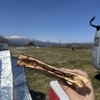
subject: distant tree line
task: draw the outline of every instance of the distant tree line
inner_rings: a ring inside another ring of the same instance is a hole
[[[70,45],[72,44],[68,44],[67,43],[66,48],[70,49],[79,50],[88,49],[92,49],[93,45],[92,44],[90,45],[85,45],[80,43],[80,44],[76,46]]]

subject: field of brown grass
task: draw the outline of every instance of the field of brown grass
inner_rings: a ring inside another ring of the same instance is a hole
[[[59,68],[65,67],[64,68],[76,69],[80,69],[88,73],[93,84],[96,94],[96,100],[100,100],[100,70],[95,69],[92,65],[92,53],[91,51],[83,50],[77,50],[73,52],[69,49],[63,48],[43,48],[39,49],[26,47],[21,48],[15,47],[11,47],[11,52],[13,57],[17,57],[17,59],[19,55],[23,53],[38,59],[46,63]],[[33,98],[36,98],[33,100],[49,100],[49,95],[50,81],[55,80],[57,79],[49,77],[48,77],[45,75],[30,69],[26,68],[27,78],[31,94]]]

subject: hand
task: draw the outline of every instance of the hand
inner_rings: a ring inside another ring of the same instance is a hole
[[[67,82],[61,79],[58,80],[59,83],[62,88],[68,96],[70,100],[95,100],[95,94],[94,89],[91,82],[90,78],[89,78],[89,82],[85,85],[87,86],[83,88],[78,88],[73,85],[68,84]],[[80,71],[82,70],[75,69],[71,70],[69,69],[61,68],[61,70],[66,71],[68,71],[82,75],[86,77],[89,77],[86,72]]]

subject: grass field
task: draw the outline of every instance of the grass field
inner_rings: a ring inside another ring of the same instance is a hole
[[[88,50],[77,50],[74,52],[68,49],[64,48],[43,48],[39,49],[33,48],[27,48],[29,47],[23,48],[13,47],[11,48],[12,56],[14,57],[18,57],[19,55],[23,53],[38,59],[46,63],[54,66],[59,68],[63,67],[65,68],[76,69],[80,69],[88,73],[92,81],[96,94],[96,100],[100,100],[100,71],[96,69],[92,66],[92,52]],[[35,100],[49,100],[49,95],[50,81],[55,80],[57,79],[48,77],[47,76],[33,70],[27,68],[26,70],[28,83],[29,85],[30,90],[32,97]]]

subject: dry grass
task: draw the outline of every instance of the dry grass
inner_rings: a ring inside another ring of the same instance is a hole
[[[22,53],[29,55],[38,59],[48,64],[61,68],[61,67],[73,69],[73,68],[78,69],[80,69],[87,72],[89,75],[92,81],[96,94],[97,99],[95,100],[100,100],[100,71],[94,68],[91,63],[92,63],[91,59],[92,59],[91,51],[89,52],[82,50],[73,52],[70,50],[68,50],[64,48],[43,48],[39,49],[31,48],[11,48],[12,56],[17,57]],[[49,100],[49,95],[50,81],[52,80],[56,80],[56,79],[48,77],[47,76],[37,72],[30,69],[26,69],[28,84],[29,82],[29,87],[31,91],[32,97],[36,99],[34,100]]]

